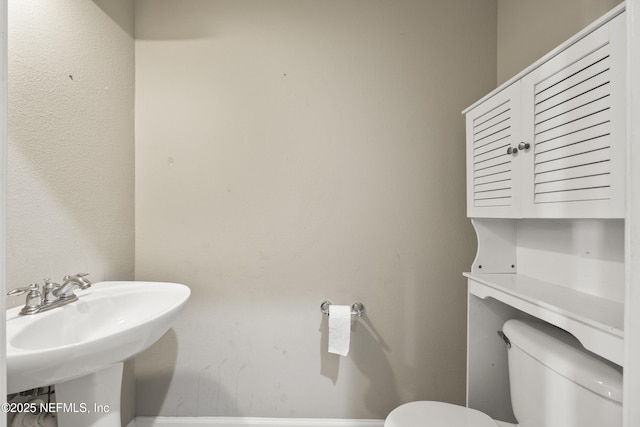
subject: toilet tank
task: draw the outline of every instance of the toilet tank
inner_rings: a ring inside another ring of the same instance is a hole
[[[520,427],[613,427],[622,426],[622,372],[621,368],[585,350],[576,338],[565,331],[544,323],[520,320],[509,320],[504,325],[503,332],[510,342],[508,354],[509,375],[513,410]]]

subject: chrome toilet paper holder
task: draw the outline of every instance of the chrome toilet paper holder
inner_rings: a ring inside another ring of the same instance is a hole
[[[351,305],[351,315],[354,315],[360,317],[364,316],[365,309],[364,305],[360,302],[356,302]],[[322,314],[329,316],[329,306],[332,305],[331,301],[326,300],[321,303],[320,308]]]

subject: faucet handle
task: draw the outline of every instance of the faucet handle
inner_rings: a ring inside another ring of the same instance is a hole
[[[33,314],[39,311],[41,307],[42,300],[42,296],[39,290],[39,285],[34,283],[27,287],[17,288],[7,292],[7,295],[15,296],[20,295],[27,293],[25,305],[20,312],[21,315],[28,314]]]
[[[6,293],[7,296],[18,296],[26,293],[29,292],[37,291],[39,294],[39,285],[35,283],[33,283],[28,286],[13,289]]]

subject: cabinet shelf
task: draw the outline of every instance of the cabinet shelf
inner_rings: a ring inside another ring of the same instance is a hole
[[[519,274],[487,274],[463,273],[469,280],[469,292],[482,299],[493,298],[568,331],[577,337],[585,348],[604,358],[622,366],[624,350],[624,304]]]

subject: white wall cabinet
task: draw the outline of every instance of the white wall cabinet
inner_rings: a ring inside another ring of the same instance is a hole
[[[466,110],[468,217],[539,218],[624,218],[625,168],[625,106],[626,28],[624,15],[618,15],[557,49],[491,94]]]
[[[626,95],[626,19],[624,3],[466,110],[467,142],[467,182],[468,212],[478,236],[478,251],[470,272],[464,274],[469,279],[467,405],[480,410],[499,420],[515,422],[510,403],[506,348],[497,333],[506,320],[514,318],[535,318],[567,330],[578,338],[585,348],[622,369],[625,362],[625,310],[627,266],[625,262],[625,194],[627,182]]]

